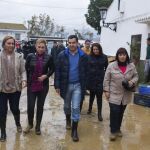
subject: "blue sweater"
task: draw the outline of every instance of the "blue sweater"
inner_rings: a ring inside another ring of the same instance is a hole
[[[73,54],[69,51],[69,66],[70,64],[69,71],[69,83],[72,83],[79,82],[79,54],[78,50],[77,53]]]

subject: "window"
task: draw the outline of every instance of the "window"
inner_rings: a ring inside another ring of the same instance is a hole
[[[141,47],[141,41],[142,35],[140,34],[138,35],[132,35],[131,38],[131,43],[130,56],[131,60],[138,61],[140,59]]]

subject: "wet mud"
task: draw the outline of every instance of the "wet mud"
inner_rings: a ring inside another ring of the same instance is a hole
[[[130,104],[127,108],[123,120],[122,128],[123,136],[122,138],[118,138],[114,143],[109,140],[109,109],[107,101],[103,99],[103,122],[98,122],[97,113],[96,102],[95,100],[93,110],[91,115],[87,115],[88,101],[89,97],[87,95],[84,104],[83,109],[81,113],[81,118],[78,129],[80,141],[76,143],[72,141],[71,136],[70,138],[71,131],[65,129],[65,117],[63,111],[63,101],[55,92],[53,86],[50,86],[49,93],[46,100],[41,128],[42,134],[41,136],[36,135],[34,129],[27,135],[17,133],[13,117],[10,111],[8,112],[7,123],[7,141],[4,143],[0,142],[0,150],[150,150],[150,108],[142,107],[134,104]],[[21,118],[21,123],[23,128],[25,128],[27,124],[26,105],[26,88],[22,94],[20,102]]]

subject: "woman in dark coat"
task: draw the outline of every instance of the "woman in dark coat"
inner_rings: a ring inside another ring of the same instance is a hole
[[[40,127],[43,113],[43,109],[45,101],[49,88],[49,77],[53,74],[54,70],[54,66],[52,57],[47,54],[46,51],[46,41],[43,39],[38,39],[36,42],[36,51],[35,55],[34,53],[28,55],[27,58],[25,66],[27,74],[27,107],[28,121],[28,125],[24,132],[24,133],[28,133],[33,127],[34,109],[36,100],[37,98],[37,103],[36,122],[35,131],[37,135],[40,135],[41,133]]]
[[[89,106],[87,114],[91,114],[92,110],[92,106],[94,101],[95,96],[97,97],[97,101],[98,115],[98,120],[101,121],[103,120],[101,110],[102,112],[102,102],[103,86],[103,82],[105,71],[108,65],[108,61],[107,56],[103,54],[102,48],[100,44],[98,43],[93,43],[91,49],[91,53],[88,59],[88,75],[87,84],[87,88],[90,92]]]

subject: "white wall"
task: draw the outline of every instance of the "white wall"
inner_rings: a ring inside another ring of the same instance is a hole
[[[122,2],[124,1],[124,9],[125,11],[123,15],[118,11],[118,0],[114,0],[108,11],[107,16],[106,22],[110,22],[117,21],[117,32],[115,32],[107,28],[102,27],[101,38],[101,42],[103,49],[104,53],[105,53],[108,55],[115,55],[115,54],[119,47],[125,47],[128,51],[129,53],[130,49],[127,43],[127,42],[131,43],[131,35],[133,35],[142,34],[141,49],[141,59],[145,59],[146,55],[146,40],[148,36],[148,33],[150,33],[150,25],[146,24],[136,23],[135,20],[138,19],[143,16],[150,14],[149,12],[150,0],[122,0],[120,1]]]

